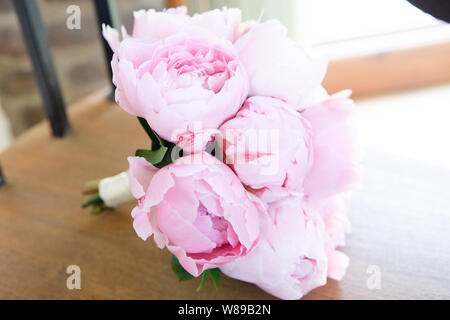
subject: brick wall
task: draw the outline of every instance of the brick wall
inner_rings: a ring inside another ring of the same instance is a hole
[[[38,0],[51,47],[55,65],[65,101],[68,105],[80,98],[107,85],[111,79],[107,79],[106,66],[103,56],[99,33],[98,33],[92,1],[88,0]],[[11,0],[0,0],[0,95],[3,108],[10,121],[13,133],[15,137],[31,126],[44,118],[42,104],[32,71],[31,63],[27,55],[15,13],[12,6]],[[130,32],[132,24],[132,10],[144,8],[152,8],[159,9],[163,7],[164,1],[158,0],[116,0],[118,13],[122,23]],[[81,30],[70,30],[66,28],[66,20],[68,16],[66,12],[67,7],[73,4],[78,5],[81,10]]]

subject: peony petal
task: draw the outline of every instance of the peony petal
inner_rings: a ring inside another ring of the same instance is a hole
[[[158,169],[148,162],[148,161],[141,157],[128,157],[128,161],[130,166],[130,188],[133,195],[138,200],[145,196],[146,191],[148,188],[151,180],[153,176]]]
[[[357,145],[355,128],[352,122],[352,118],[354,107],[353,101],[349,99],[337,98],[332,97],[318,105],[306,109],[302,114],[305,119],[308,120],[312,128],[312,138],[314,150],[314,161],[310,171],[305,179],[304,186],[305,194],[311,197],[327,197],[339,193],[351,190],[359,180],[358,163],[359,157]]]
[[[143,212],[142,212],[136,207],[133,211],[132,215],[136,216],[134,217],[133,226],[138,236],[144,241],[153,234],[152,227],[150,223],[149,213]]]
[[[212,32],[221,38],[223,38],[233,42],[235,41],[239,34],[239,30],[241,22],[242,16],[241,10],[236,8],[228,8],[224,7],[220,10],[216,9],[200,14],[194,14],[190,22],[192,24],[206,29]]]
[[[301,48],[293,44],[287,37],[287,29],[275,20],[269,20],[264,23],[255,25],[247,32],[236,41],[235,45],[241,60],[248,73],[250,81],[250,89],[249,93],[251,96],[258,95],[275,97],[284,100],[295,109],[302,107],[311,101],[310,95],[321,83],[325,75],[327,67],[327,62],[321,59],[313,59]]]
[[[346,272],[347,268],[349,264],[349,260],[348,256],[341,252],[336,250],[331,250],[333,251],[328,252],[327,257],[328,255],[328,277],[332,278],[332,279],[340,281],[344,276]]]
[[[189,18],[186,14],[188,8],[184,7],[180,7],[175,9],[170,9],[163,12],[158,12],[153,9],[134,11],[134,18],[133,37],[144,38],[150,41],[156,41],[167,37],[180,31],[187,22]]]
[[[204,235],[190,222],[184,219],[179,213],[179,211],[175,210],[166,202],[163,202],[155,207],[155,211],[159,228],[169,240],[172,245],[182,247],[186,252],[193,253],[211,252],[216,247],[214,242]]]
[[[119,34],[116,30],[107,25],[103,24],[102,25],[102,34],[108,43],[112,51],[115,53],[118,51],[120,43]]]

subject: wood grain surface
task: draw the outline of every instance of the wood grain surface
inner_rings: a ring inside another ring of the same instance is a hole
[[[351,87],[353,92],[353,97],[364,97],[417,88],[450,82],[450,42],[445,42],[427,46],[382,52],[378,54],[336,60],[329,63],[327,74],[324,80],[324,87],[331,93],[337,92]]]
[[[273,299],[255,286],[223,277],[218,292],[209,281],[199,293],[194,292],[199,280],[178,283],[170,268],[170,254],[165,250],[159,250],[151,239],[146,242],[137,237],[132,227],[130,212],[133,204],[123,205],[115,211],[95,216],[80,208],[83,199],[80,193],[85,181],[115,174],[127,168],[127,156],[132,155],[136,149],[146,147],[147,138],[135,119],[113,104],[103,100],[103,95],[96,95],[70,108],[73,133],[66,139],[51,139],[47,123],[43,123],[31,129],[0,156],[8,183],[0,192],[0,299],[255,299]],[[368,151],[364,163],[364,176],[362,184],[354,196],[350,213],[354,231],[348,238],[348,245],[343,250],[352,258],[346,277],[340,282],[330,280],[328,284],[311,292],[305,299],[397,299],[450,298],[450,170],[427,166],[373,151]],[[67,290],[66,285],[66,267],[77,264],[81,269],[81,290]],[[371,264],[377,266],[381,273],[381,290],[370,290],[365,283],[370,275],[366,271]]]

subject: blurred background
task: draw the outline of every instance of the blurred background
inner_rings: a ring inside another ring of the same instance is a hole
[[[115,0],[115,6],[118,19],[130,32],[132,28],[132,11],[143,8],[154,8],[161,11],[164,7],[186,4],[191,14],[225,6],[242,8],[244,20],[278,18],[289,28],[291,37],[299,42],[314,54],[324,56],[330,61],[328,74],[323,84],[331,94],[347,88],[352,88],[357,103],[362,145],[436,165],[450,167],[450,150],[447,139],[450,135],[450,126],[446,123],[450,117],[450,26],[421,11],[405,0],[282,0],[178,0],[174,1],[158,0]],[[58,76],[65,100],[68,105],[87,95],[107,86],[110,82],[103,59],[101,43],[97,30],[93,5],[90,0],[38,0],[50,43]],[[44,119],[42,104],[11,0],[0,0],[0,151],[8,147],[12,141],[30,127]],[[74,4],[81,8],[81,30],[66,28],[67,8]]]

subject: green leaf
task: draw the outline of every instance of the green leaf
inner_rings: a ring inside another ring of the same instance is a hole
[[[159,149],[162,146],[164,146],[164,142],[163,141],[151,128],[148,123],[144,118],[138,117],[138,120],[142,127],[143,127],[147,134],[150,138],[152,142],[152,151]]]
[[[136,156],[140,156],[145,158],[152,164],[157,168],[161,168],[172,163],[176,159],[172,159],[172,152],[177,153],[178,151],[178,155],[182,156],[182,152],[180,148],[175,145],[174,143],[164,140],[158,136],[156,132],[153,131],[145,119],[138,117],[139,122],[146,132],[152,141],[152,145],[151,150],[140,150],[136,151]]]
[[[199,285],[196,290],[196,292],[199,292],[202,288],[204,285],[209,274],[209,270],[207,270],[203,272],[201,276],[201,281]]]
[[[160,169],[176,161],[178,158],[183,156],[183,153],[181,148],[174,144],[169,142],[165,142],[168,144],[168,150],[165,154],[164,157],[161,162],[156,165],[155,166]]]
[[[136,156],[145,158],[148,162],[154,165],[155,165],[161,162],[164,158],[169,148],[162,146],[158,149],[154,150],[143,150],[141,149],[137,150],[135,154]]]
[[[200,283],[196,290],[198,292],[200,291],[206,282],[207,278],[210,276],[217,291],[218,289],[221,272],[219,268],[215,268],[213,269],[209,269],[205,271],[201,274],[201,278]],[[183,268],[176,256],[172,255],[172,259],[171,263],[172,269],[175,274],[180,281],[186,281],[195,278]]]
[[[201,290],[205,283],[208,277],[211,277],[212,280],[215,288],[218,290],[219,283],[221,272],[219,268],[215,268],[213,269],[209,269],[203,272],[201,276],[201,281],[199,285],[196,290],[198,292]]]
[[[85,187],[90,188],[96,188],[98,189],[99,184],[101,180],[102,179],[97,179],[99,180],[92,180],[85,183]]]
[[[88,207],[92,205],[98,204],[102,204],[103,202],[103,201],[100,197],[98,193],[95,194],[89,198],[88,199],[85,203],[82,204],[82,207],[83,209]]]
[[[185,281],[193,279],[194,277],[183,268],[176,257],[173,254],[172,257],[172,261],[171,263],[172,269],[176,276],[178,277],[179,281]]]
[[[91,214],[96,215],[100,214],[102,212],[102,208],[99,206],[94,206],[91,210]]]
[[[219,268],[213,268],[215,269],[210,269],[208,270],[213,281],[214,287],[218,290],[221,273],[221,272]]]

